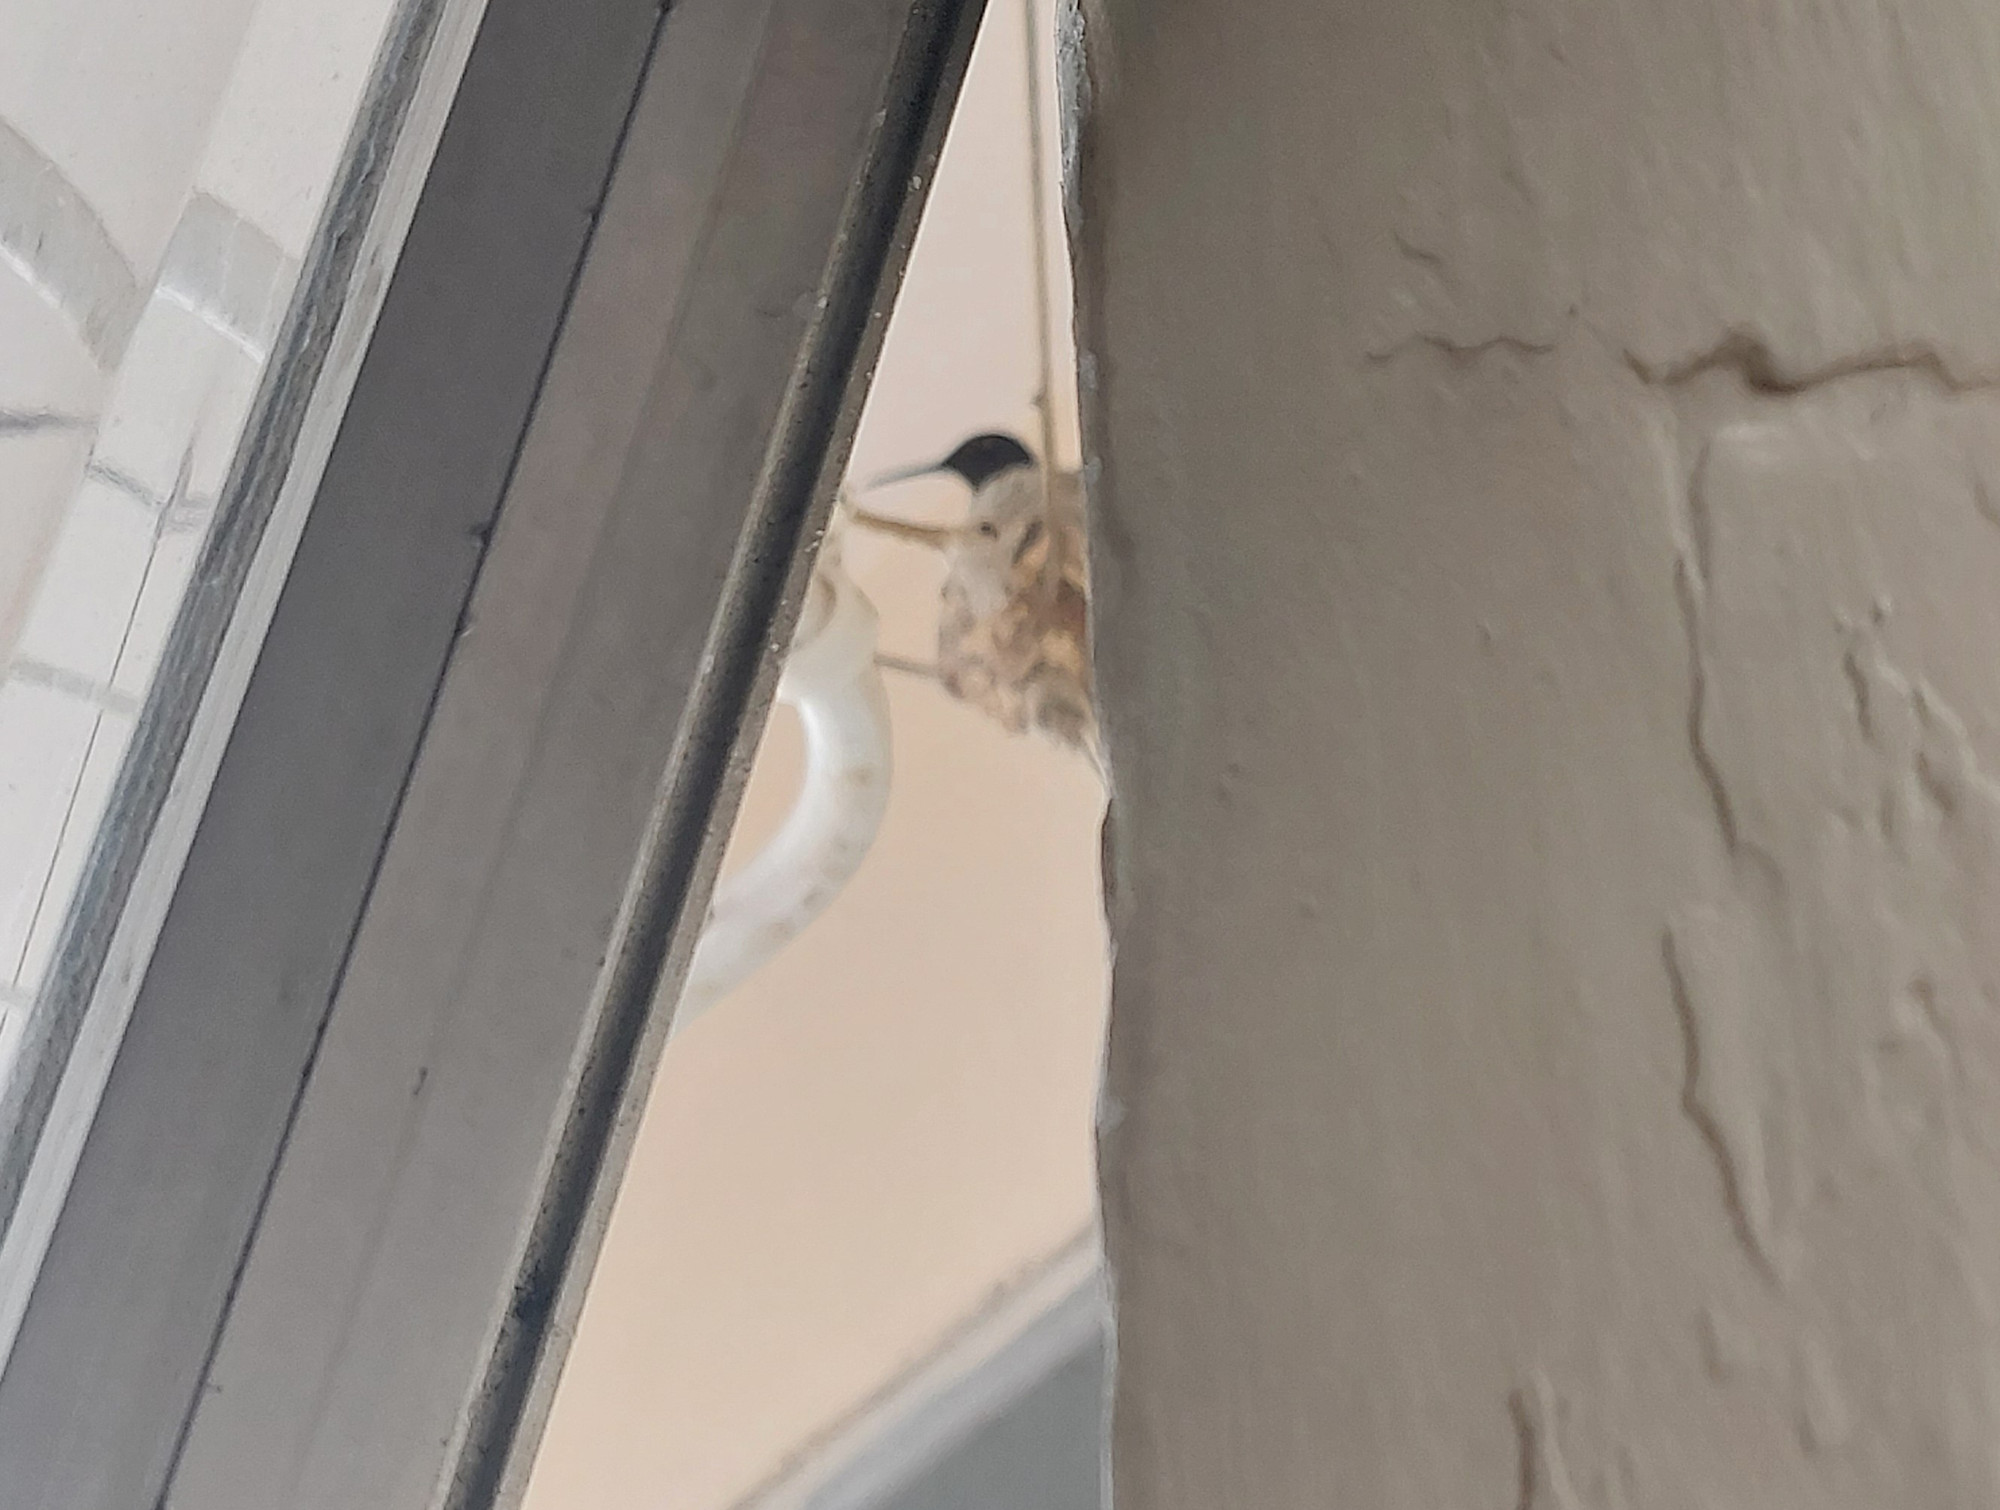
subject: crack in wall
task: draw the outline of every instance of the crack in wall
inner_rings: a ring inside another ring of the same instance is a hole
[[[1683,1036],[1683,1070],[1680,1110],[1708,1149],[1719,1176],[1723,1202],[1734,1236],[1761,1276],[1775,1286],[1782,1280],[1763,1229],[1769,1220],[1760,1221],[1746,1193],[1744,1176],[1723,1123],[1706,1101],[1701,1024],[1675,930],[1670,926],[1663,937],[1663,954],[1672,1002]]]
[[[1539,1447],[1537,1423],[1523,1390],[1517,1389],[1508,1394],[1507,1405],[1515,1436],[1517,1459],[1517,1477],[1515,1510],[1536,1510],[1539,1485]]]
[[[1844,379],[1872,373],[1901,372],[1920,379],[1939,392],[1959,394],[2000,389],[2000,374],[1960,374],[1936,348],[1918,342],[1866,350],[1802,371],[1791,369],[1778,356],[1768,339],[1744,328],[1733,328],[1712,346],[1688,358],[1665,364],[1650,363],[1628,348],[1621,353],[1626,366],[1647,386],[1669,388],[1684,385],[1708,373],[1721,372],[1733,375],[1752,393],[1786,398]]]
[[[1707,733],[1712,694],[1710,670],[1701,627],[1702,612],[1714,568],[1714,529],[1702,483],[1710,455],[1704,446],[1681,493],[1680,549],[1673,565],[1673,588],[1687,649],[1689,686],[1685,719],[1686,736],[1694,766],[1709,799],[1726,855],[1733,861],[1753,866],[1772,891],[1782,889],[1782,871],[1775,859],[1762,846],[1746,838],[1720,762]]]
[[[1704,732],[1704,717],[1709,694],[1706,663],[1700,641],[1698,567],[1685,554],[1674,562],[1674,584],[1676,601],[1683,619],[1689,659],[1690,687],[1687,703],[1686,728],[1693,761],[1709,798],[1726,851],[1733,856],[1741,850],[1741,839],[1732,799]]]
[[[1470,342],[1457,341],[1439,332],[1427,330],[1412,333],[1389,346],[1366,352],[1369,362],[1385,365],[1413,351],[1428,349],[1440,353],[1455,364],[1469,366],[1497,353],[1507,353],[1526,358],[1545,357],[1555,352],[1560,343],[1558,338],[1540,341],[1502,333]]]
[[[1507,1408],[1514,1431],[1517,1465],[1515,1510],[1582,1510],[1582,1501],[1576,1491],[1556,1433],[1558,1406],[1553,1388],[1543,1374],[1536,1372],[1527,1386],[1514,1388],[1507,1396]]]
[[[1451,269],[1444,255],[1419,243],[1400,230],[1391,229],[1391,237],[1396,249],[1404,258],[1433,270],[1443,279],[1451,280]]]
[[[1497,353],[1536,358],[1556,353],[1574,326],[1592,333],[1644,386],[1669,390],[1685,387],[1712,373],[1733,377],[1748,394],[1770,398],[1794,398],[1845,380],[1872,375],[1901,374],[1920,382],[1928,391],[1955,396],[2000,391],[2000,371],[1962,371],[1937,347],[1918,341],[1865,349],[1802,370],[1785,362],[1767,338],[1746,327],[1732,327],[1715,342],[1691,355],[1668,362],[1649,361],[1628,346],[1619,346],[1578,309],[1569,310],[1558,333],[1544,339],[1503,331],[1474,340],[1460,340],[1434,328],[1419,329],[1365,353],[1371,362],[1384,363],[1415,350],[1430,349],[1467,365]],[[1397,233],[1394,238],[1397,250],[1407,260],[1447,276],[1451,267],[1445,258]],[[1999,522],[2000,515],[1981,494],[1981,505]]]

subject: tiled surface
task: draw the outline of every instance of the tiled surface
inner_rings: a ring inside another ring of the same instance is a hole
[[[24,970],[29,935],[48,899],[45,887],[81,777],[99,715],[87,700],[58,687],[38,686],[17,676],[0,685],[0,728],[10,733],[0,744],[0,854],[8,861],[0,872],[0,983],[18,995],[30,992],[34,983]]]
[[[161,510],[154,501],[136,496],[95,477],[86,477],[72,500],[63,527],[45,563],[38,591],[15,648],[12,671],[22,663],[66,673],[80,685],[108,686],[130,636],[136,605],[145,586]]]
[[[0,116],[51,160],[108,229],[117,248],[147,283],[208,149],[211,123],[226,92],[258,0],[11,0],[6,12],[6,45],[0,48]]]
[[[0,61],[0,385],[0,1078],[44,977],[128,742],[201,549],[311,230],[394,0],[328,6],[299,0],[26,0],[11,9]]]
[[[76,889],[134,725],[133,717],[108,710],[93,712],[80,766],[68,792],[49,865],[43,875],[15,971],[16,982],[39,981],[47,972],[63,922],[65,905]]]
[[[34,948],[0,931],[0,983],[17,1001],[30,999],[40,984],[99,821],[136,711],[144,698],[214,507],[214,473],[203,496],[192,491],[195,455],[226,456],[241,431],[257,361],[235,338],[174,300],[155,295],[138,321],[94,427],[93,441],[38,478],[47,492],[36,539],[26,529],[6,544],[25,558],[32,549],[41,557],[18,585],[17,627],[0,668],[0,760],[10,777],[0,792],[0,899],[10,918],[32,897]],[[88,763],[78,753],[79,728],[87,728]]]

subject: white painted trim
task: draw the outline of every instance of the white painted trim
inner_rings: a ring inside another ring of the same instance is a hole
[[[1104,1333],[1107,1319],[1099,1234],[1094,1224],[1022,1276],[1003,1285],[932,1353],[783,1466],[778,1473],[736,1504],[732,1510],[871,1510],[948,1455]]]

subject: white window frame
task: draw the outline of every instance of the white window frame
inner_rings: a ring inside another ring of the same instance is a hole
[[[0,1383],[0,1500],[52,1510],[481,1510],[517,1501],[773,686],[979,20],[979,0],[677,0],[663,18],[655,0],[489,0],[468,54],[451,52],[478,0],[410,0],[354,161],[376,177],[339,195],[283,341],[319,341],[309,382],[274,374],[231,489],[267,504],[306,475],[313,499],[191,834],[95,1105],[69,1109],[79,1143]],[[201,692],[245,606],[225,593],[190,605],[176,634],[208,638],[204,677],[156,693],[170,753],[184,758]],[[70,955],[80,1021],[114,983],[107,917],[132,905],[130,859],[102,869],[98,948]],[[159,816],[165,768],[122,797],[129,825]],[[408,209],[381,168],[415,155]],[[234,548],[261,545],[253,509]]]

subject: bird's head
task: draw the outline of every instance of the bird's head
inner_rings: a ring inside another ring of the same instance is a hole
[[[983,433],[967,439],[941,461],[890,473],[874,478],[869,484],[870,488],[947,472],[957,476],[976,492],[995,477],[1013,469],[1034,466],[1035,457],[1018,438],[1004,433]]]
[[[1036,459],[1018,438],[1002,433],[985,433],[967,439],[939,464],[937,470],[954,473],[976,491],[992,478],[1012,469],[1033,466]]]

